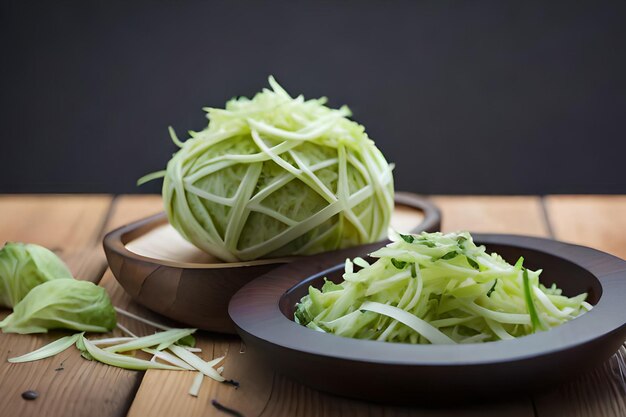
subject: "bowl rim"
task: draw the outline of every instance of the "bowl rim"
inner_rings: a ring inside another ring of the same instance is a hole
[[[166,212],[161,212],[119,227],[106,234],[103,239],[103,246],[107,254],[110,252],[120,257],[154,265],[188,269],[216,269],[250,267],[274,264],[282,264],[305,260],[309,256],[293,256],[234,262],[199,263],[179,262],[140,255],[127,249],[125,244],[156,228],[168,223]],[[439,230],[441,219],[441,213],[437,206],[428,199],[413,193],[396,191],[394,197],[395,203],[422,211],[424,216],[421,223],[414,228],[411,232],[426,230],[430,231]],[[366,248],[372,244],[361,245]],[[359,247],[347,248],[351,250]]]
[[[441,345],[415,345],[353,339],[314,331],[298,324],[284,316],[279,307],[281,296],[303,280],[336,269],[337,265],[319,273],[314,258],[286,265],[269,272],[244,286],[232,298],[229,305],[229,314],[236,326],[239,334],[256,338],[269,346],[327,358],[385,365],[408,366],[465,366],[494,364],[524,360],[568,350],[591,342],[601,337],[626,328],[626,309],[622,306],[626,297],[626,261],[595,249],[545,238],[521,235],[472,233],[476,242],[488,245],[505,245],[543,252],[575,264],[591,273],[599,282],[602,289],[602,295],[592,310],[577,318],[552,329],[512,340],[475,344]]]

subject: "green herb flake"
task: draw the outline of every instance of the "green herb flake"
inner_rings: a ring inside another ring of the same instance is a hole
[[[415,263],[411,263],[411,274],[412,278],[416,278],[417,276],[416,265]]]
[[[391,258],[391,262],[395,268],[399,269],[403,269],[406,267],[407,263],[408,262],[398,260],[395,258]]]
[[[458,254],[458,252],[456,251],[451,251],[440,257],[439,259],[448,260],[455,258]]]
[[[495,289],[497,284],[498,280],[496,279],[493,284],[491,288],[488,291],[486,295],[488,296],[486,297],[491,297],[491,295]]]
[[[409,243],[413,243],[415,239],[414,236],[410,235],[400,234],[400,236],[405,242]]]
[[[468,257],[466,257],[468,263],[472,268],[476,270],[480,270],[480,265],[474,260]]]

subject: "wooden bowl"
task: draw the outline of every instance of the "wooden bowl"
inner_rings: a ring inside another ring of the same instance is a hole
[[[297,260],[301,262],[308,257],[292,257],[277,259],[266,259],[244,262],[226,263],[203,252],[182,238],[168,223],[165,212],[116,229],[105,236],[103,244],[109,265],[115,277],[135,301],[158,313],[191,326],[211,331],[230,333],[236,333],[227,311],[230,298],[245,284],[279,266]],[[395,198],[396,206],[392,219],[392,227],[405,232],[434,231],[439,229],[441,219],[439,210],[430,202],[414,194],[398,192]],[[320,266],[321,270],[356,254],[381,246],[382,242],[370,244],[326,253],[328,263]]]
[[[311,330],[293,321],[294,306],[307,292],[309,285],[321,287],[324,276],[339,283],[343,269],[343,263],[319,273],[319,265],[324,263],[323,254],[276,269],[242,288],[231,300],[229,312],[248,348],[258,352],[281,373],[317,389],[340,395],[371,401],[409,403],[477,399],[497,399],[499,394],[533,392],[571,378],[603,362],[617,350],[626,336],[626,262],[613,256],[593,249],[540,238],[505,235],[475,234],[475,241],[500,254],[511,263],[524,255],[526,266],[532,269],[543,268],[542,279],[545,285],[554,282],[569,296],[588,291],[588,301],[596,306],[590,312],[553,329],[513,340],[461,345],[417,345],[350,339]]]

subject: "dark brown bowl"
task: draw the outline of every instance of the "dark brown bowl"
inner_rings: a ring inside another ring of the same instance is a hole
[[[343,263],[320,273],[317,268],[325,255],[319,255],[308,260],[283,266],[244,286],[231,300],[229,311],[240,335],[249,347],[258,351],[280,372],[300,382],[320,390],[340,395],[372,401],[404,403],[492,398],[498,393],[533,392],[569,379],[603,362],[619,348],[626,336],[626,262],[611,255],[589,248],[540,238],[508,235],[474,234],[475,241],[500,254],[511,263],[523,255],[528,268],[544,270],[541,277],[544,284],[556,283],[568,297],[588,291],[588,301],[595,306],[591,311],[556,328],[514,340],[462,345],[414,345],[350,339],[311,330],[293,321],[294,306],[306,292],[309,285],[321,287],[324,276],[337,282],[341,280]]]
[[[144,306],[165,316],[194,327],[215,332],[235,333],[235,328],[228,315],[228,301],[244,285],[267,272],[292,261],[304,262],[309,257],[294,257],[227,263],[203,253],[181,238],[168,224],[166,214],[162,213],[116,229],[105,236],[103,244],[110,268],[116,278],[133,299]],[[433,231],[439,230],[441,219],[439,210],[427,200],[414,194],[398,192],[395,197],[396,207],[392,220],[398,227],[406,226],[406,232]],[[323,270],[345,258],[370,250],[383,244],[379,242],[371,244],[325,253],[325,263],[320,265],[318,270]],[[159,234],[162,229],[167,233]]]

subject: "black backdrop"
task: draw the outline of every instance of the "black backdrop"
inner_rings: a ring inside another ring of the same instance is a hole
[[[201,106],[220,106],[232,96],[252,94],[266,85],[266,76],[273,73],[288,91],[308,97],[329,96],[331,105],[348,104],[390,161],[396,162],[396,188],[429,193],[626,193],[626,174],[624,170],[626,120],[626,2],[444,2],[383,1],[187,2],[0,2],[0,144],[0,192],[158,192],[158,182],[137,189],[134,181],[145,173],[163,168],[174,148],[166,135],[170,124],[180,133],[203,128],[206,122]]]

